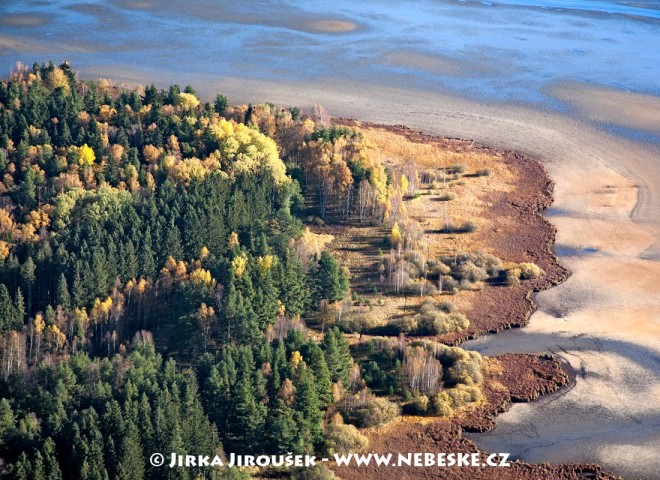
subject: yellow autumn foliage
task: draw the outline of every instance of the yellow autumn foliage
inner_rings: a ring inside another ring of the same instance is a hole
[[[300,363],[301,362],[303,361],[303,358],[299,351],[294,351],[291,356],[290,362],[292,367],[292,370],[295,371]]]
[[[4,261],[9,255],[10,251],[9,245],[7,242],[0,240],[0,260]]]
[[[93,165],[96,158],[93,149],[86,144],[85,144],[78,148],[78,161],[81,166],[89,166]]]
[[[401,175],[400,183],[401,193],[403,195],[407,195],[409,191],[409,182],[406,176],[405,175]]]
[[[197,317],[200,322],[206,322],[213,319],[215,315],[215,311],[212,306],[208,306],[203,302],[197,313]]]
[[[213,153],[203,160],[195,157],[179,160],[176,156],[169,154],[165,156],[162,165],[168,172],[169,177],[177,184],[189,185],[194,180],[203,180],[207,174],[214,172],[221,172],[222,175],[227,175],[221,171],[221,164],[219,158]]]
[[[247,258],[242,254],[235,257],[231,262],[232,268],[235,275],[239,278],[241,278],[247,267]]]
[[[40,334],[44,331],[45,325],[45,323],[43,317],[41,313],[37,313],[35,316],[34,321],[34,327],[35,333]]]
[[[49,89],[54,90],[57,88],[62,88],[66,93],[70,93],[70,86],[67,78],[65,74],[61,69],[56,67],[48,73],[46,77],[45,82]]]
[[[312,232],[309,227],[305,227],[300,237],[293,242],[293,246],[299,259],[305,264],[307,264],[311,258],[315,258],[320,257],[321,253],[325,248],[327,244],[331,242],[334,238],[334,236],[329,234],[320,234]]]
[[[238,236],[236,232],[231,232],[228,238],[228,246],[230,249],[239,246],[239,240]]]
[[[100,106],[99,111],[98,118],[104,122],[109,122],[112,118],[116,113],[116,109],[115,109],[109,105],[104,104]]]
[[[174,275],[177,279],[181,280],[181,279],[185,278],[187,271],[185,263],[183,261],[178,261],[174,270]]]
[[[50,218],[49,214],[47,210],[52,210],[52,207],[49,209],[43,207],[32,211],[28,214],[26,218],[27,222],[33,225],[37,229],[44,227],[48,227],[50,224]]]
[[[178,94],[175,100],[175,105],[179,106],[183,110],[185,111],[193,109],[200,105],[200,101],[192,94],[182,92]]]
[[[110,311],[112,307],[112,297],[108,297],[103,301],[96,297],[90,313],[90,317],[97,323],[106,319],[109,315]]]
[[[89,318],[87,312],[84,308],[75,308],[73,312],[74,316],[75,319],[79,321],[83,326],[83,327],[89,322]]]
[[[54,350],[58,350],[62,349],[66,341],[66,336],[61,331],[57,325],[49,325],[46,329],[45,334],[48,342]]]
[[[264,256],[257,258],[257,264],[260,272],[264,273],[270,271],[275,263],[275,257],[269,254]]]
[[[14,223],[10,213],[5,209],[0,209],[0,235],[3,235],[9,233],[13,230]]]
[[[253,173],[263,170],[270,170],[276,185],[286,184],[290,180],[286,173],[286,168],[279,156],[277,145],[274,140],[261,133],[255,128],[221,118],[218,122],[209,125],[209,129],[213,132],[220,144],[219,150],[223,161],[227,161],[230,175],[236,175],[244,173]]]
[[[143,147],[143,155],[146,161],[150,163],[155,163],[158,159],[162,151],[161,149],[153,145],[150,144]]]
[[[402,236],[400,228],[398,224],[399,223],[394,223],[394,224],[391,230],[390,237],[390,243],[393,245],[397,245],[401,243],[402,241]]]
[[[189,276],[189,281],[196,285],[203,285],[210,289],[214,289],[216,282],[209,271],[205,269],[200,268],[191,272]]]

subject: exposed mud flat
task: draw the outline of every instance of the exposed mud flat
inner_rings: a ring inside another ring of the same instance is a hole
[[[660,98],[656,96],[627,92],[575,82],[563,82],[549,88],[547,92],[556,98],[566,102],[583,112],[592,120],[609,124],[617,124],[630,128],[643,130],[660,136]]]

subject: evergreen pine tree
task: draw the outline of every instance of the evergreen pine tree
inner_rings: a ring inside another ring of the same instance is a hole
[[[56,290],[56,303],[62,306],[67,309],[71,307],[71,298],[68,287],[66,278],[63,273],[62,273],[58,279]]]
[[[121,445],[120,462],[117,468],[117,480],[140,480],[144,479],[145,467],[144,468],[143,454],[140,442],[137,426],[132,422],[127,422],[126,429],[122,439]]]
[[[164,251],[170,255],[176,260],[182,260],[184,257],[184,253],[181,240],[181,236],[179,228],[174,224],[174,221],[171,221],[167,229],[165,240]]]
[[[14,303],[12,301],[7,288],[3,283],[0,283],[0,332],[4,333],[14,327],[14,320],[16,315]]]
[[[297,365],[294,377],[295,393],[295,409],[299,412],[298,421],[300,430],[301,446],[303,452],[309,453],[314,451],[314,447],[322,442],[322,424],[323,414],[322,405],[317,393],[314,376],[310,369],[302,361]]]
[[[313,300],[317,306],[323,299],[333,302],[343,299],[348,292],[348,279],[345,274],[341,271],[337,262],[328,252],[323,251],[319,260],[317,266],[312,275],[313,289]]]
[[[19,287],[16,292],[15,299],[15,310],[14,308],[15,316],[13,322],[15,330],[19,331],[23,328],[25,321],[26,311],[23,294]]]
[[[26,260],[23,264],[20,269],[20,275],[21,285],[27,293],[27,308],[31,313],[32,301],[32,292],[36,279],[35,270],[36,272],[36,266],[31,256],[28,256]]]
[[[49,436],[45,441],[42,448],[43,453],[44,469],[46,480],[63,480],[62,472],[57,459],[55,442]]]
[[[343,336],[336,326],[326,332],[322,345],[325,355],[327,365],[333,382],[341,380],[346,386],[348,383],[348,376],[351,366],[351,361],[350,350]]]
[[[82,266],[80,261],[77,261],[75,265],[74,273],[71,292],[72,294],[72,306],[78,308],[84,306],[86,302],[85,292],[83,284],[82,276]]]
[[[331,376],[323,350],[313,341],[310,341],[307,353],[309,366],[313,371],[316,382],[318,396],[324,408],[332,402],[332,381]]]
[[[151,229],[148,225],[143,235],[142,246],[139,253],[140,262],[139,260],[139,267],[142,275],[148,278],[154,278],[156,274],[156,266],[152,244],[152,238]]]

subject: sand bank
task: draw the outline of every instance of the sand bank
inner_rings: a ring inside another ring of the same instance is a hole
[[[643,130],[656,134],[660,134],[660,97],[629,92],[625,92],[607,88],[598,87],[576,82],[563,82],[548,89],[548,93],[558,99],[566,102],[582,111],[590,118],[595,121]]]

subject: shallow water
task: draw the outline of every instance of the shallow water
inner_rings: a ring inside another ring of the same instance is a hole
[[[241,2],[152,0],[40,1],[4,0],[0,6],[0,36],[30,40],[34,48],[12,48],[11,44],[0,50],[0,67],[9,70],[17,59],[26,62],[69,59],[80,71],[101,64],[110,64],[138,69],[154,69],[164,76],[184,72],[193,79],[196,73],[284,81],[312,81],[328,78],[357,80],[388,86],[449,91],[485,101],[532,102],[558,110],[572,109],[546,92],[547,87],[567,79],[660,96],[660,82],[656,67],[660,62],[660,1],[619,2],[587,0],[419,1],[321,0],[317,2],[267,1],[246,0]],[[66,51],[82,45],[87,52]]]

